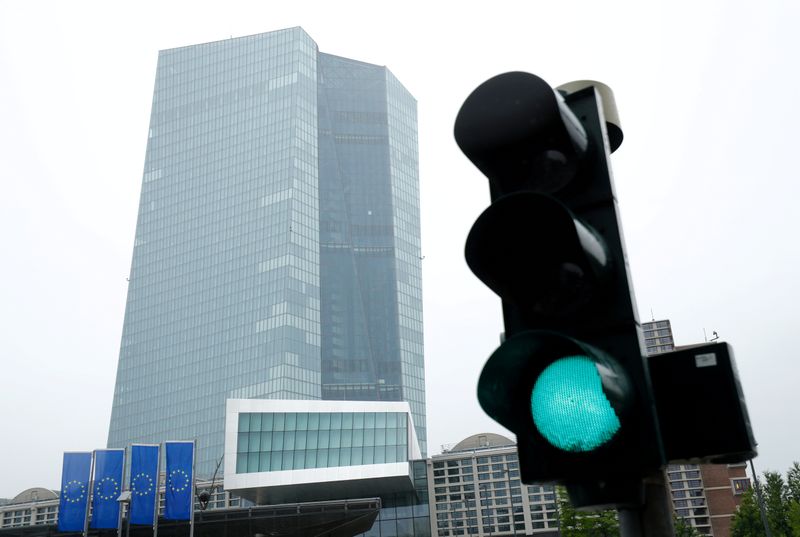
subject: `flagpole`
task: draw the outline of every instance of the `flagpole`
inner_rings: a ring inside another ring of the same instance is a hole
[[[119,510],[118,517],[117,536],[122,537],[122,526],[123,514],[124,502],[118,502]],[[127,460],[127,455],[128,451],[126,446],[123,453],[122,471],[123,473],[122,477],[121,490],[120,492],[124,492],[125,488],[124,486],[125,482],[125,471]],[[130,476],[129,478],[128,489],[130,489]],[[128,516],[130,516],[130,508],[129,510]]]
[[[162,443],[158,444],[157,468],[155,492],[153,537],[157,537],[158,531],[159,508],[160,498],[160,481],[161,459],[162,450],[161,449]],[[166,493],[166,479],[165,481],[165,495]]]
[[[196,442],[197,444],[196,437],[193,441],[192,458],[192,466],[190,504],[190,528],[189,537],[193,537],[194,531],[194,516],[195,494],[195,471],[196,449]]]
[[[93,490],[94,486],[93,481],[94,468],[95,464],[96,450],[92,450],[92,455],[90,469],[89,480],[87,484],[87,499],[85,511],[83,531],[83,537],[87,537],[88,533],[89,515],[91,503],[93,496]]]

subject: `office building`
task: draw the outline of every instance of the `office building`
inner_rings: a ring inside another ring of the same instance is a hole
[[[450,449],[431,458],[428,477],[431,512],[432,535],[441,537],[463,535],[490,536],[515,535],[558,535],[558,512],[555,488],[551,485],[521,485],[518,457],[515,443],[502,435],[485,433],[471,436],[463,440]]]
[[[375,500],[380,507],[375,521],[367,531],[355,532],[367,537],[431,537],[431,523],[429,502],[428,465],[421,455],[409,402],[230,399],[227,404],[224,489],[257,505],[293,504],[312,505],[316,502],[348,499]]]
[[[652,320],[654,321],[641,323],[645,342],[645,352],[647,356],[660,353],[673,351],[675,349],[670,320]]]
[[[167,50],[159,53],[131,272],[108,442],[109,447],[183,439],[197,439],[197,475],[209,478],[223,454],[226,399],[406,401],[424,457],[426,440],[421,287],[416,101],[387,68],[323,53],[301,28],[291,29]]]

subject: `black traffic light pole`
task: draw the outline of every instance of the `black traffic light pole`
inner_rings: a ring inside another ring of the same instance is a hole
[[[756,456],[755,443],[731,347],[724,341],[645,358],[609,160],[623,140],[611,88],[589,80],[553,88],[530,73],[510,72],[489,79],[472,92],[461,107],[455,122],[455,139],[461,149],[489,180],[491,204],[480,216],[468,235],[465,253],[470,270],[502,299],[505,339],[484,365],[478,385],[478,401],[489,416],[516,434],[522,483],[562,483],[576,509],[618,508],[623,537],[667,537],[673,535],[671,503],[663,470],[667,462],[741,463]],[[693,427],[685,422],[686,404],[702,406],[707,419]],[[682,397],[690,385],[706,397],[699,401]]]
[[[499,75],[479,86],[466,100],[456,119],[455,138],[462,151],[488,177],[492,204],[479,218],[467,238],[466,259],[473,272],[502,298],[506,340],[488,360],[479,380],[478,396],[481,406],[492,418],[516,433],[523,483],[559,482],[565,486],[576,508],[619,508],[621,529],[625,537],[664,537],[672,535],[671,510],[663,478],[664,455],[659,437],[647,367],[641,352],[641,335],[625,253],[608,155],[623,141],[610,89],[599,83],[572,84],[559,93],[535,75],[518,72]],[[610,104],[606,116],[603,102]]]

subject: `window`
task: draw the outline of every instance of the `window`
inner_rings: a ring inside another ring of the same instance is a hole
[[[731,480],[731,484],[734,495],[740,495],[747,491],[751,486],[749,478],[737,478]]]

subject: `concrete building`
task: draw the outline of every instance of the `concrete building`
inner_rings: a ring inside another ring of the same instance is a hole
[[[558,515],[556,493],[554,486],[525,485],[521,483],[516,445],[512,440],[497,434],[485,433],[471,436],[461,441],[451,449],[430,459],[428,480],[431,502],[432,535],[440,537],[462,535],[492,536],[511,535],[558,535]]]
[[[426,450],[421,284],[416,101],[387,68],[319,52],[316,43],[299,27],[274,32],[166,50],[159,53],[128,294],[108,441],[109,448],[180,439],[197,439],[197,475],[209,478],[223,453],[226,399],[404,401],[408,404],[423,457]]]

